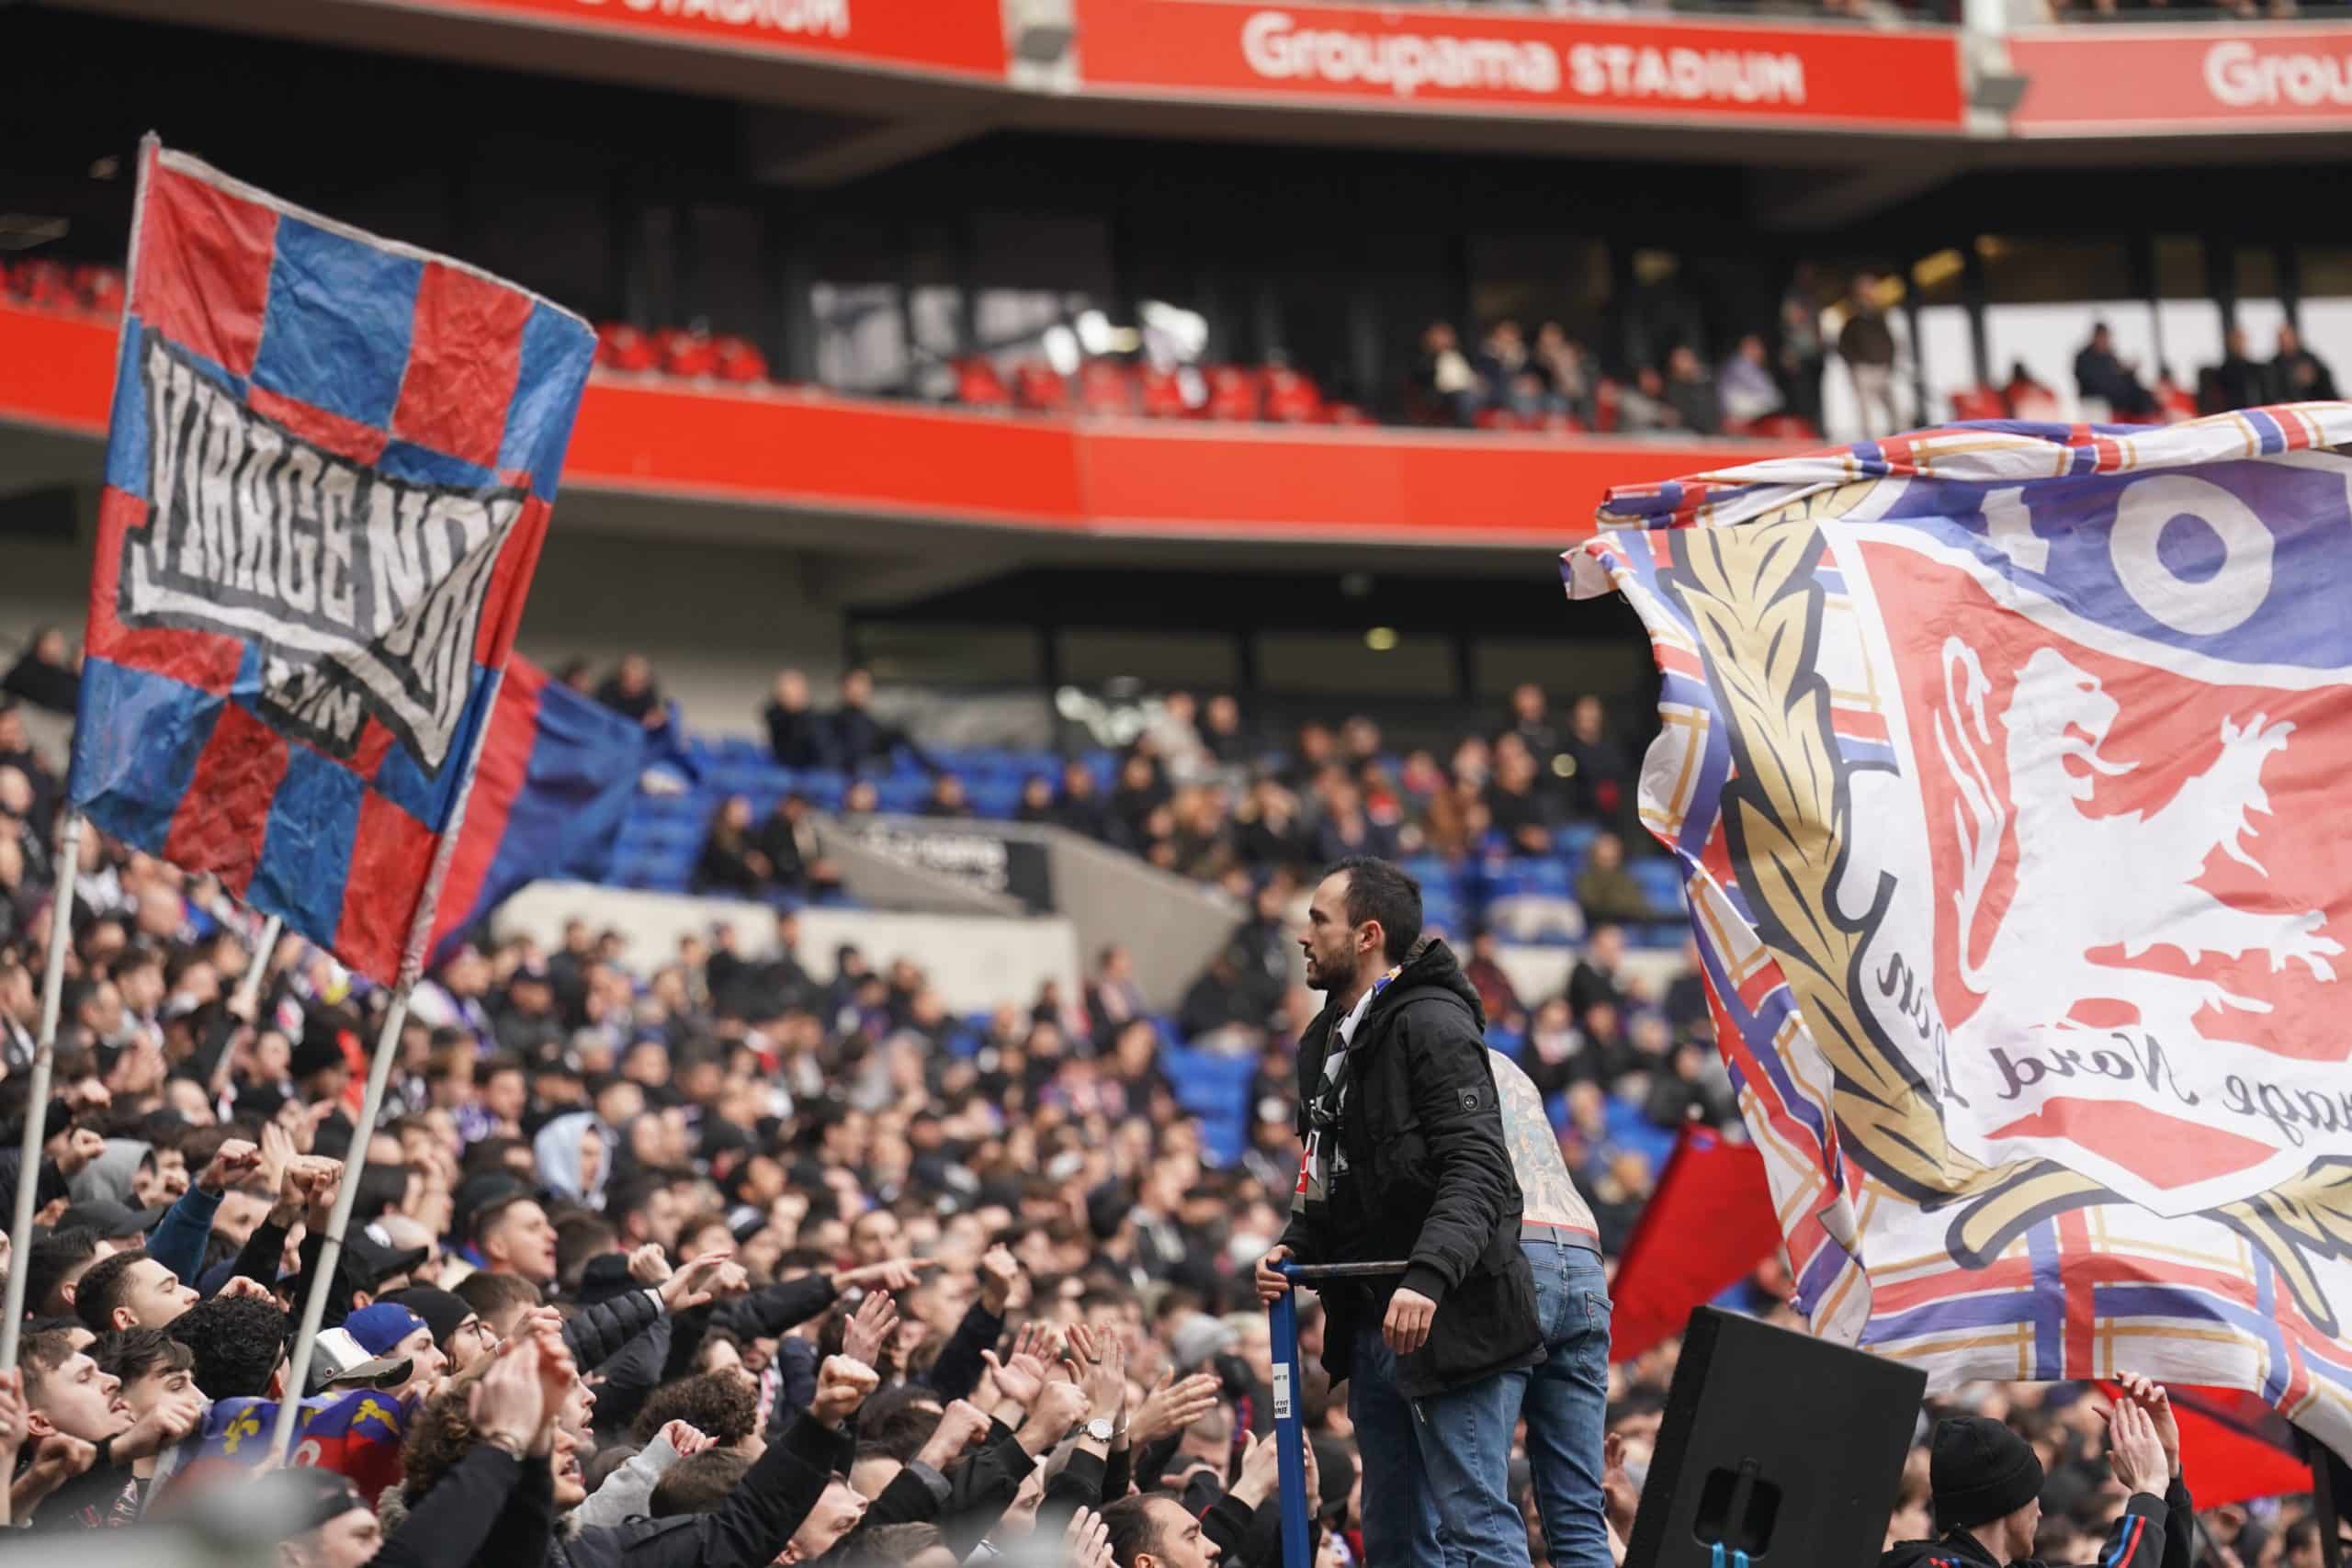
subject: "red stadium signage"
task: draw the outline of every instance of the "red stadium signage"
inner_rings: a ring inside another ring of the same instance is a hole
[[[2352,27],[2266,23],[2258,29],[2086,28],[2013,37],[2007,44],[2013,67],[2027,79],[2027,90],[2011,117],[2012,130],[2023,135],[2063,135],[2169,130],[2274,131],[2352,126]]]
[[[999,0],[401,0],[414,8],[518,21],[657,41],[838,63],[1003,80],[1007,61]]]
[[[1624,21],[1607,17],[1541,18],[1474,12],[1219,0],[1078,0],[1080,76],[1090,93],[1444,113],[1494,113],[1641,120],[1728,121],[1903,130],[1958,129],[1966,117],[1957,35],[1945,31]]]

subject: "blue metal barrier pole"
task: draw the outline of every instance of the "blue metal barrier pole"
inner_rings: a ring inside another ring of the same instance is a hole
[[[1295,1287],[1274,1301],[1269,1308],[1272,1359],[1274,1435],[1278,1447],[1283,1568],[1310,1568],[1308,1540],[1309,1505],[1306,1497],[1303,1444],[1305,1439],[1297,1396],[1304,1384],[1300,1376],[1297,1315]],[[1287,1278],[1295,1275],[1295,1267],[1286,1263],[1279,1267]]]

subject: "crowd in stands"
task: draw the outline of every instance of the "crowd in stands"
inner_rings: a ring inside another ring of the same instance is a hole
[[[1489,728],[1461,736],[1451,747],[1390,747],[1372,717],[1302,724],[1283,750],[1251,732],[1233,694],[1163,694],[1128,745],[1059,758],[1050,753],[933,754],[873,714],[871,676],[854,668],[843,676],[836,705],[819,710],[804,672],[783,671],[761,716],[768,755],[720,766],[688,885],[697,889],[790,901],[831,895],[840,880],[820,852],[810,817],[821,809],[853,819],[882,812],[946,820],[982,817],[1060,828],[1134,854],[1163,871],[1222,886],[1241,903],[1255,899],[1270,882],[1294,891],[1315,867],[1354,853],[1400,859],[1420,878],[1435,920],[1457,935],[1492,917],[1519,940],[1572,941],[1594,922],[1633,926],[1636,938],[1676,942],[1679,886],[1663,860],[1626,860],[1633,822],[1633,760],[1597,696],[1581,695],[1561,716],[1539,685],[1522,684]],[[669,799],[648,805],[665,813],[687,808]]]
[[[318,1465],[257,1480],[251,1456],[282,1392],[289,1329],[350,1152],[360,1054],[384,1001],[297,940],[254,955],[254,919],[204,880],[89,836],[51,1106],[26,1106],[24,1077],[49,912],[42,876],[11,889],[19,924],[0,947],[0,1118],[43,1114],[49,1134],[36,1180],[41,1225],[29,1254],[24,1374],[0,1382],[11,1523],[40,1532],[170,1521],[220,1485],[277,1485],[300,1502],[279,1560],[292,1567],[550,1564],[978,1563],[1004,1555],[1077,1563],[1278,1563],[1271,1348],[1248,1271],[1278,1230],[1297,1168],[1286,1053],[1313,1001],[1285,991],[1267,1021],[1247,1150],[1218,1162],[1159,1068],[1166,1049],[1110,953],[1080,1000],[1006,1004],[967,1044],[928,991],[917,953],[811,979],[792,945],[743,953],[722,930],[644,955],[581,920],[548,951],[525,940],[461,947],[419,989],[327,1309]],[[1566,1100],[1561,1136],[1613,1258],[1649,1191],[1650,1158],[1613,1125],[1613,1108],[1636,1077],[1726,1115],[1718,1075],[1640,1067],[1642,1043],[1617,1043],[1609,1012],[1676,1019],[1674,1056],[1700,1048],[1702,1000],[1686,982],[1651,1000],[1617,983],[1601,937],[1566,993],[1535,1007],[1519,1055]],[[2098,1423],[2083,1389],[1977,1384],[1937,1403],[2007,1419],[2050,1460],[2043,1554],[2079,1562],[2120,1504],[2099,1480]],[[1312,1363],[1323,1317],[1308,1303],[1303,1385],[1318,1564],[1359,1562],[1360,1491],[1345,1406]],[[1606,1498],[1628,1534],[1676,1356],[1668,1345],[1612,1370]],[[2290,1501],[2209,1513],[2199,1568],[2306,1568],[2311,1509]],[[1737,1292],[1746,1308],[1794,1326],[1786,1270],[1771,1264]],[[1924,1536],[1924,1449],[1915,1451],[1888,1540]],[[0,777],[30,770],[54,812],[54,770],[0,730]],[[1466,970],[1498,1019],[1518,1016],[1476,944]],[[11,810],[16,835],[51,845],[51,818]],[[266,966],[259,1007],[232,1001],[252,963]]]
[[[1475,351],[1466,349],[1452,322],[1435,321],[1425,330],[1410,376],[1408,414],[1415,422],[1498,429],[1819,439],[1826,356],[1833,350],[1851,375],[1869,428],[1890,433],[1902,425],[1892,398],[1895,344],[1875,278],[1858,276],[1848,297],[1826,312],[1814,294],[1812,272],[1802,269],[1791,281],[1775,324],[1741,332],[1711,362],[1699,321],[1687,308],[1668,308],[1638,335],[1640,347],[1616,374],[1557,321],[1543,321],[1531,336],[1516,320],[1499,319],[1487,328]]]
[[[2255,358],[2248,333],[2233,326],[2224,335],[2222,361],[2200,369],[2192,385],[2167,367],[2160,367],[2153,383],[2143,380],[2139,367],[2118,355],[2110,327],[2099,321],[2072,363],[2075,389],[2087,415],[2119,423],[2170,423],[2243,408],[2293,401],[2336,400],[2339,396],[2330,366],[2306,346],[2293,323],[2280,323],[2269,359]],[[2060,396],[2018,361],[2001,388],[1973,388],[1952,396],[1953,419],[2062,420],[2067,415]]]
[[[791,918],[771,951],[748,951],[725,926],[641,953],[584,910],[550,946],[520,937],[460,945],[417,988],[327,1304],[304,1467],[263,1476],[254,1462],[284,1391],[290,1331],[349,1161],[366,1051],[388,999],[296,937],[254,953],[259,920],[212,883],[89,833],[67,955],[53,1100],[27,1102],[62,812],[58,760],[37,750],[13,705],[0,727],[0,1209],[31,1180],[40,1221],[28,1253],[23,1372],[0,1380],[9,1522],[39,1533],[170,1521],[223,1485],[278,1489],[291,1497],[288,1568],[814,1563],[944,1568],[1010,1555],[1086,1565],[1278,1563],[1271,1348],[1250,1268],[1279,1232],[1298,1168],[1291,1046],[1317,1003],[1272,961],[1295,936],[1271,879],[1225,958],[1233,977],[1187,1001],[1182,1024],[1146,1014],[1123,953],[1105,953],[1080,995],[1010,998],[983,1019],[953,1018],[925,981],[922,953],[844,953],[828,980],[803,966]],[[1553,1097],[1564,1148],[1614,1258],[1649,1195],[1665,1127],[1734,1114],[1693,976],[1653,994],[1623,972],[1621,935],[1596,929],[1561,996],[1515,997],[1487,935],[1459,938],[1493,1032]],[[1480,818],[1526,856],[1542,853],[1540,796],[1604,821],[1624,809],[1625,761],[1600,715],[1577,703],[1561,726],[1529,692],[1427,794],[1459,799],[1461,825],[1398,818],[1382,832],[1465,833]],[[2085,1391],[1984,1384],[1938,1402],[2006,1418],[2049,1458],[2045,1555],[2065,1561],[2113,1515]],[[1247,863],[1304,864],[1376,825],[1361,797],[1378,739],[1356,725],[1311,739],[1233,840],[1281,846]],[[1314,1365],[1322,1317],[1310,1300],[1302,1334],[1317,1564],[1361,1562],[1359,1482],[1345,1406]],[[1671,1343],[1611,1371],[1607,1497],[1621,1535],[1629,1531],[1675,1359]],[[2311,1510],[2295,1501],[2215,1510],[2196,1568],[2308,1568]],[[1174,1083],[1191,1027],[1250,1052],[1243,1146],[1219,1152]],[[780,682],[772,739],[797,761],[875,757],[899,744],[850,684],[834,713],[805,717],[804,692]],[[1261,762],[1221,702],[1193,721],[1180,703],[1142,758],[1183,781]],[[28,703],[63,698],[72,654],[53,637],[30,646],[6,685]],[[1739,1304],[1793,1327],[1786,1269],[1771,1263],[1735,1294]],[[1924,1536],[1925,1450],[1914,1450],[1889,1540]],[[1579,891],[1597,909],[1633,894],[1599,853]],[[649,671],[607,683],[620,702],[662,708]],[[35,1115],[44,1129],[40,1167],[20,1169],[14,1142]],[[239,980],[259,964],[258,1003],[241,1005]]]

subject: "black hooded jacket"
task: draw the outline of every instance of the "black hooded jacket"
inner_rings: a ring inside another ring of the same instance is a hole
[[[1414,1290],[1438,1303],[1428,1343],[1400,1363],[1396,1386],[1408,1398],[1424,1397],[1544,1359],[1530,1270],[1519,1246],[1522,1200],[1504,1139],[1479,1000],[1445,942],[1430,939],[1416,945],[1398,976],[1373,1001],[1352,1041],[1334,1155],[1326,1155],[1327,1195],[1321,1203],[1297,1200],[1283,1240],[1300,1263],[1407,1259],[1402,1280],[1322,1292],[1330,1321],[1322,1359],[1334,1382],[1350,1376],[1353,1333],[1359,1325],[1377,1325],[1396,1284]],[[1299,1044],[1300,1137],[1309,1132],[1307,1106],[1320,1090],[1342,1012],[1334,1002],[1309,1025]]]

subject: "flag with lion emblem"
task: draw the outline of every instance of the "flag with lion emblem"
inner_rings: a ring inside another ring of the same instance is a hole
[[[1597,536],[1565,558],[1573,597],[1623,592],[1645,620],[1661,674],[1660,733],[1641,772],[1643,822],[1680,861],[1723,1048],[1766,1165],[1804,1307],[1816,1332],[1925,1367],[1938,1386],[1973,1379],[2097,1379],[2120,1371],[2251,1390],[2346,1455],[2352,1447],[2352,854],[2336,815],[2352,758],[2352,403],[2258,409],[2160,430],[2005,423],[1955,426],[1611,493]]]

